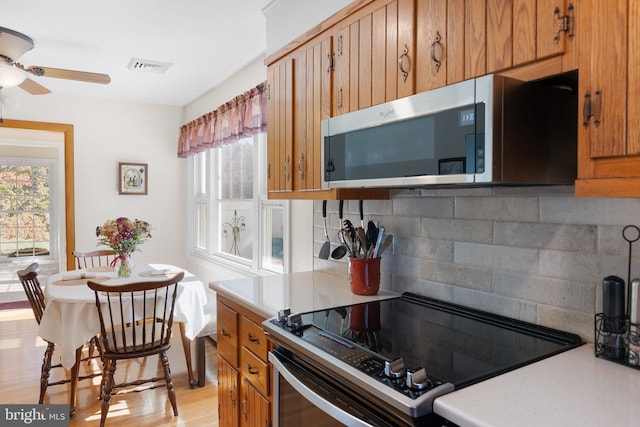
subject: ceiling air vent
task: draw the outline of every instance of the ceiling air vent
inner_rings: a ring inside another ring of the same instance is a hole
[[[128,64],[128,68],[133,71],[140,71],[151,72],[159,74],[163,74],[172,64],[172,63],[163,62],[159,61],[148,60],[137,58],[132,58]]]

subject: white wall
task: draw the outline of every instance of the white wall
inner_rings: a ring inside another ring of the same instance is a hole
[[[99,100],[90,98],[66,96],[53,93],[39,96],[30,95],[17,88],[3,90],[9,102],[3,108],[4,119],[74,124],[76,249],[90,250],[96,247],[95,228],[106,220],[120,216],[132,217],[146,220],[153,225],[152,237],[134,256],[134,262],[162,262],[184,265],[186,261],[186,240],[182,237],[186,219],[183,190],[186,186],[185,175],[185,160],[177,158],[177,142],[182,110],[178,107],[173,107]],[[148,163],[149,182],[148,195],[118,195],[117,162]]]
[[[267,56],[271,54],[335,13],[352,2],[351,0],[273,0],[268,3],[263,10],[266,20],[267,35],[266,33]]]

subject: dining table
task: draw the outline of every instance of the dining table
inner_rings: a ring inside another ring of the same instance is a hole
[[[46,282],[45,291],[46,306],[38,330],[38,335],[45,340],[55,343],[60,355],[60,364],[71,373],[70,416],[75,413],[77,384],[82,350],[85,344],[100,333],[100,324],[94,291],[87,286],[87,280],[99,281],[103,284],[116,286],[141,281],[164,280],[182,271],[185,275],[178,285],[173,321],[178,323],[186,356],[190,359],[190,352],[187,348],[189,340],[194,340],[207,323],[207,318],[204,308],[207,301],[206,288],[204,284],[198,277],[183,269],[170,264],[139,264],[134,266],[131,276],[127,278],[117,277],[113,267],[106,266],[62,272],[50,276]],[[190,363],[187,364],[191,375]]]

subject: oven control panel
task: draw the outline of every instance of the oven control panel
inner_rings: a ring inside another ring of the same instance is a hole
[[[302,339],[322,351],[355,368],[366,375],[379,381],[383,384],[413,399],[417,398],[438,385],[442,384],[442,382],[426,376],[426,372],[423,368],[419,369],[403,369],[400,375],[390,376],[384,366],[389,365],[388,361],[334,334],[328,333],[312,326],[300,329],[296,334]]]

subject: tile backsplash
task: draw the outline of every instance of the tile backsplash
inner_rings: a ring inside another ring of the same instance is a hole
[[[616,275],[628,280],[630,244],[623,239],[622,230],[628,224],[640,226],[640,199],[575,198],[572,186],[559,187],[506,187],[424,190],[393,190],[391,200],[364,201],[364,224],[372,220],[394,236],[393,245],[382,256],[381,287],[398,292],[410,291],[543,325],[578,333],[585,341],[594,342],[594,314],[601,311],[602,298],[601,282],[607,275]],[[344,278],[348,278],[347,257],[340,260],[322,260],[316,257],[324,240],[321,200],[314,203],[314,269],[324,271]],[[332,249],[338,245],[338,201],[328,201],[327,220]],[[346,201],[344,217],[359,225],[358,201]],[[631,278],[640,276],[640,245],[632,246]]]

